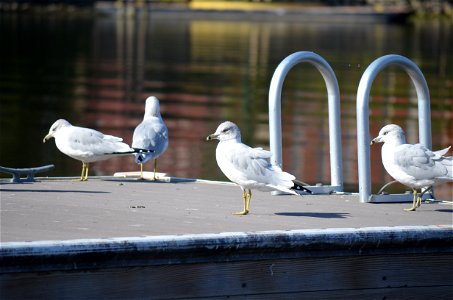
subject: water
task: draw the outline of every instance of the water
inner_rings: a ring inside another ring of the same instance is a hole
[[[65,156],[57,150],[53,141],[43,144],[42,139],[55,119],[64,118],[73,124],[92,128],[124,138],[127,143],[131,143],[133,129],[142,120],[146,96],[155,95],[161,100],[162,115],[169,129],[170,141],[169,149],[158,161],[158,170],[173,176],[225,180],[215,162],[215,142],[206,142],[205,137],[214,131],[219,123],[225,120],[235,121],[241,129],[244,143],[268,148],[268,89],[274,69],[288,55],[297,51],[313,51],[324,57],[336,72],[341,93],[343,160],[346,191],[357,191],[357,167],[355,97],[359,80],[364,70],[374,59],[389,53],[401,54],[416,62],[426,77],[431,93],[433,148],[438,149],[453,144],[453,70],[453,24],[436,21],[432,22],[401,24],[337,22],[331,23],[263,19],[257,20],[193,17],[171,13],[152,13],[133,16],[78,16],[1,14],[0,19],[0,81],[1,109],[0,166],[28,167],[54,163],[55,170],[46,174],[50,176],[80,176],[81,163]],[[282,97],[283,129],[283,168],[309,184],[330,182],[326,88],[323,79],[313,66],[301,63],[289,73],[285,81]],[[378,75],[372,89],[370,125],[372,136],[376,136],[382,126],[389,123],[397,123],[406,129],[409,142],[418,142],[417,98],[408,76],[398,68],[390,67]],[[117,171],[135,171],[139,169],[130,156],[93,164],[91,174],[110,175]],[[380,163],[380,146],[373,146],[372,151],[373,192],[390,179]],[[437,196],[452,198],[452,184],[436,189]],[[144,166],[151,171],[152,162]]]

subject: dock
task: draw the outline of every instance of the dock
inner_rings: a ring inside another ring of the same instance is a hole
[[[232,183],[167,177],[157,182],[115,177],[92,177],[86,182],[76,182],[69,178],[41,179],[32,183],[13,184],[5,180],[0,183],[1,206],[0,299],[28,299],[32,298],[61,299],[145,299],[229,298],[276,299],[308,298],[312,299],[371,298],[426,299],[432,297],[447,299],[453,298],[453,203],[446,201],[427,201],[414,212],[405,212],[410,203],[360,203],[358,194],[312,195],[302,196],[288,195],[274,196],[269,193],[253,192],[250,215],[237,216],[230,213],[242,210],[242,191]]]

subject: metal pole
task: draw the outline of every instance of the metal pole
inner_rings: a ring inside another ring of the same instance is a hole
[[[281,95],[283,83],[286,76],[290,69],[297,64],[303,62],[307,62],[315,66],[322,75],[326,84],[328,95],[329,121],[330,162],[331,166],[331,185],[335,187],[335,191],[343,191],[342,157],[341,134],[340,111],[340,94],[337,80],[335,74],[329,64],[322,57],[315,53],[307,51],[300,51],[292,54],[285,58],[278,66],[275,71],[271,81],[269,93],[269,121],[270,143],[270,149],[272,153],[271,163],[275,165],[282,166],[282,136],[281,113]]]
[[[371,176],[370,155],[369,142],[370,144],[369,121],[369,97],[372,84],[378,73],[384,68],[390,65],[397,65],[403,68],[410,77],[416,89],[418,100],[419,128],[419,135],[420,143],[430,149],[432,148],[431,135],[430,99],[429,90],[426,81],[421,71],[415,63],[403,56],[391,54],[379,58],[370,64],[363,74],[358,87],[356,108],[357,118],[357,137],[359,188],[360,200],[362,203],[371,202]]]

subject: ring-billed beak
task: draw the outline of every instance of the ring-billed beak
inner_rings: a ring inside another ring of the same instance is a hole
[[[43,143],[47,142],[46,141],[52,137],[53,137],[50,133],[46,135],[43,139]]]
[[[218,135],[214,134],[209,134],[211,135],[207,136],[206,140],[209,141],[215,139],[219,138],[218,137]]]
[[[379,137],[375,137],[377,138],[372,139],[370,143],[370,145],[372,145],[380,142],[380,141]]]

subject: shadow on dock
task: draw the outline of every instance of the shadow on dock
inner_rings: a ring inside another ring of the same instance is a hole
[[[325,219],[338,218],[348,218],[350,214],[346,213],[318,213],[298,212],[277,212],[279,213],[275,213],[275,215],[283,216],[298,217],[302,217],[321,218]]]

